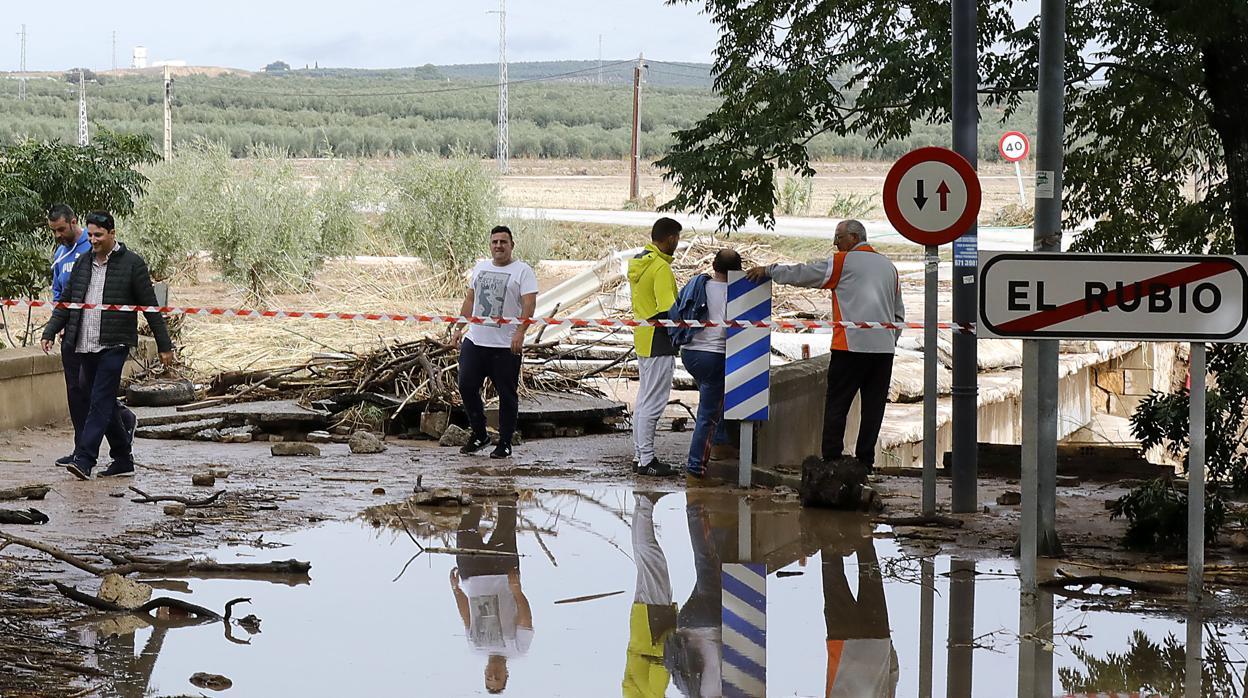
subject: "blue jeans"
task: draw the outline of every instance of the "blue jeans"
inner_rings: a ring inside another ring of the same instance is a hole
[[[81,353],[76,355],[81,363],[82,392],[87,402],[83,424],[77,435],[74,459],[79,468],[88,471],[96,465],[101,444],[107,434],[110,445],[110,454],[116,462],[126,463],[132,460],[130,439],[118,415],[117,395],[125,362],[129,351],[127,347],[114,347],[95,353]]]
[[[699,394],[699,403],[687,463],[687,470],[694,475],[703,475],[709,457],[712,444],[723,444],[728,442],[727,430],[723,418],[725,383],[725,354],[695,350],[683,349],[681,355],[684,366],[697,382]]]

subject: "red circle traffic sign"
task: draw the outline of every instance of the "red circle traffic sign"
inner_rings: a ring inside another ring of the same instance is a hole
[[[1018,131],[1009,131],[1002,135],[999,141],[999,151],[1004,159],[1009,162],[1018,162],[1025,159],[1028,156],[1030,147],[1029,141],[1026,135]]]
[[[907,239],[921,245],[939,245],[949,243],[964,234],[976,220],[982,202],[982,192],[976,172],[966,159],[949,149],[937,147],[923,147],[907,153],[893,165],[885,179],[883,197],[884,208],[889,222]]]

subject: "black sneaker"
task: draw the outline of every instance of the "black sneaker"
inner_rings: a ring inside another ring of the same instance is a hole
[[[511,444],[499,443],[491,453],[489,458],[496,459],[502,459],[511,457],[512,453],[512,449]]]
[[[74,454],[72,453],[57,459],[55,462],[57,466],[67,466],[74,462]]]
[[[122,462],[114,461],[103,471],[96,476],[101,478],[110,477],[134,477],[135,469],[133,462],[124,463]]]
[[[487,433],[483,435],[473,435],[465,445],[460,448],[460,454],[471,454],[476,452],[489,445],[492,441]]]
[[[91,468],[79,464],[72,461],[70,464],[66,466],[66,470],[80,480],[90,480],[91,476]]]
[[[654,477],[668,477],[676,474],[681,471],[655,458],[646,465],[637,469],[637,474]]]
[[[130,410],[123,406],[118,406],[121,411],[121,420],[128,436],[131,444],[133,444],[135,437],[135,433],[137,426],[137,416]]]

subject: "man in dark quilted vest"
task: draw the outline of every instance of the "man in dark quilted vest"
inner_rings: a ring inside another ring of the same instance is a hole
[[[101,443],[109,431],[121,428],[114,416],[122,371],[130,349],[138,345],[137,313],[113,310],[57,308],[42,335],[41,345],[45,352],[50,352],[56,335],[64,330],[63,343],[76,353],[81,362],[83,387],[88,403],[85,420],[76,440],[73,459],[65,468],[78,479],[88,480],[96,465]],[[93,253],[81,255],[74,264],[67,286],[61,293],[61,301],[97,305],[128,305],[157,306],[156,299],[147,265],[141,257],[117,242],[114,219],[108,212],[94,211],[86,217],[88,237]],[[110,434],[113,462],[99,476],[104,477],[133,475],[133,457],[125,434]],[[162,363],[172,365],[173,348],[164,319],[158,312],[146,312],[145,316],[156,340]]]

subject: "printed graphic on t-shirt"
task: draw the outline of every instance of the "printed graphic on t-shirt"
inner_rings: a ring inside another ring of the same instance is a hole
[[[500,647],[504,645],[504,636],[498,595],[474,597],[470,600],[477,612],[475,621],[470,630],[471,639],[476,646],[493,647]]]
[[[499,317],[504,315],[504,302],[506,297],[507,287],[511,274],[503,272],[480,271],[478,275],[474,292],[475,306],[475,315],[483,317]],[[500,326],[495,322],[486,322],[482,325],[494,327]]]

